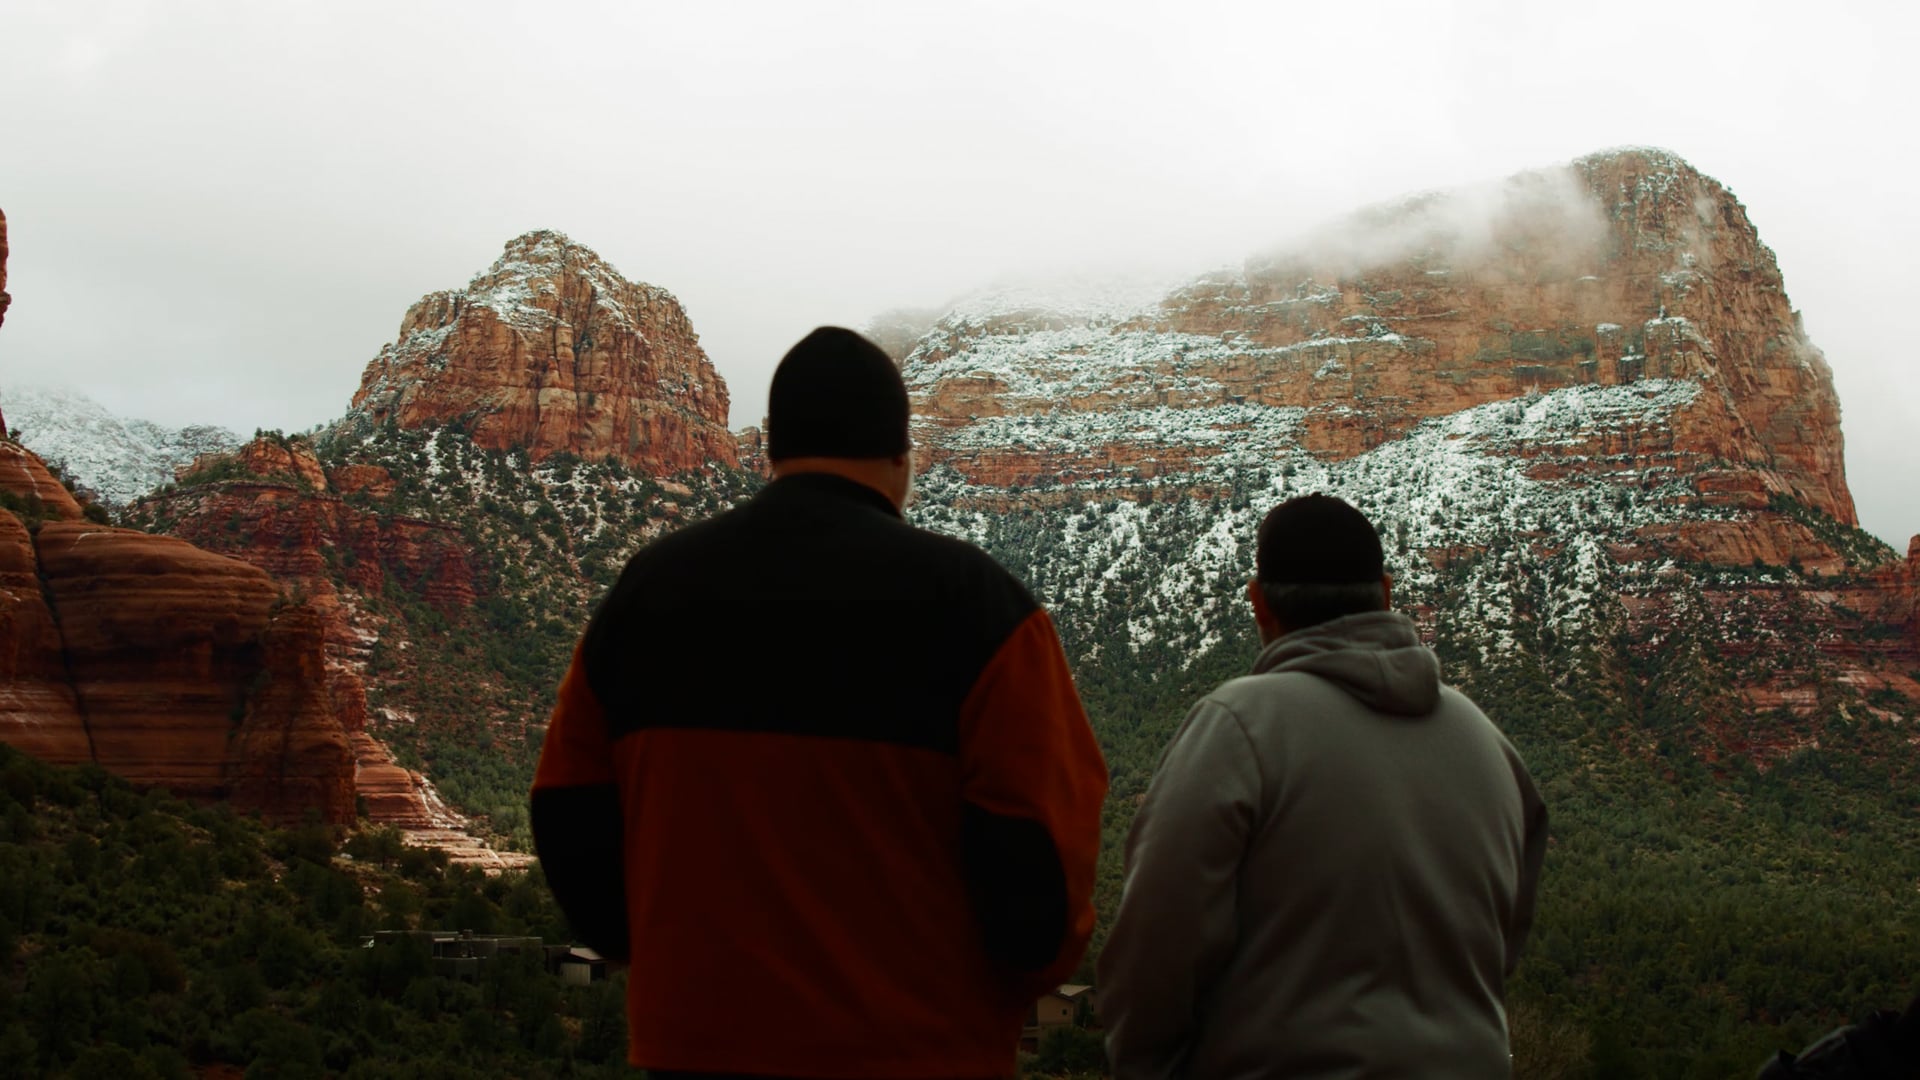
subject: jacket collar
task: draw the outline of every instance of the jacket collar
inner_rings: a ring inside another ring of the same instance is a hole
[[[904,517],[889,498],[877,490],[859,482],[833,473],[817,472],[801,472],[770,481],[758,498],[771,498],[775,500],[796,499],[804,501],[828,500],[858,504],[877,510],[897,519]]]

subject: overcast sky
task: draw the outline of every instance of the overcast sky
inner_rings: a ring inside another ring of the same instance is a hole
[[[12,309],[0,337],[0,379],[73,384],[117,411],[168,423],[302,429],[342,413],[363,369],[420,294],[463,284],[519,232],[558,227],[631,276],[676,292],[733,393],[736,427],[758,419],[771,366],[786,346],[817,323],[860,324],[887,307],[936,304],[1000,279],[1111,267],[1150,271],[1227,264],[1339,212],[1410,191],[1485,180],[1622,143],[1667,146],[1731,187],[1779,257],[1791,297],[1833,366],[1845,415],[1849,476],[1865,525],[1902,549],[1920,526],[1920,382],[1910,356],[1920,197],[1915,196],[1916,17],[1902,4],[1613,3],[962,3],[425,3],[0,0],[0,200],[12,232]]]

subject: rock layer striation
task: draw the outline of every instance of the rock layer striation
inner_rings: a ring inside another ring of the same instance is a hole
[[[307,605],[286,603],[278,586],[260,569],[175,539],[85,522],[44,521],[29,529],[15,514],[0,514],[0,622],[9,648],[0,663],[0,739],[50,761],[72,763],[90,760],[137,784],[164,787],[186,798],[229,801],[238,809],[296,821],[311,811],[334,823],[354,817],[353,756],[323,680],[319,613]]]

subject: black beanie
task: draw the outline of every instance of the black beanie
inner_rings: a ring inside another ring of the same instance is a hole
[[[768,402],[767,454],[770,462],[796,457],[889,458],[909,451],[909,402],[906,388],[897,366],[879,347],[850,329],[820,326],[787,351],[773,375]]]
[[[1376,529],[1357,509],[1338,498],[1316,493],[1288,500],[1268,512],[1258,531],[1255,574],[1260,581],[1277,584],[1359,584],[1379,581],[1384,572],[1384,554]]]

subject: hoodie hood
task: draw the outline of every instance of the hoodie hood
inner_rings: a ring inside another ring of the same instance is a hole
[[[1439,662],[1433,651],[1421,643],[1412,620],[1397,612],[1385,611],[1346,616],[1293,633],[1269,643],[1254,664],[1253,674],[1305,672],[1333,682],[1364,705],[1379,712],[1410,717],[1430,714],[1439,702]]]

